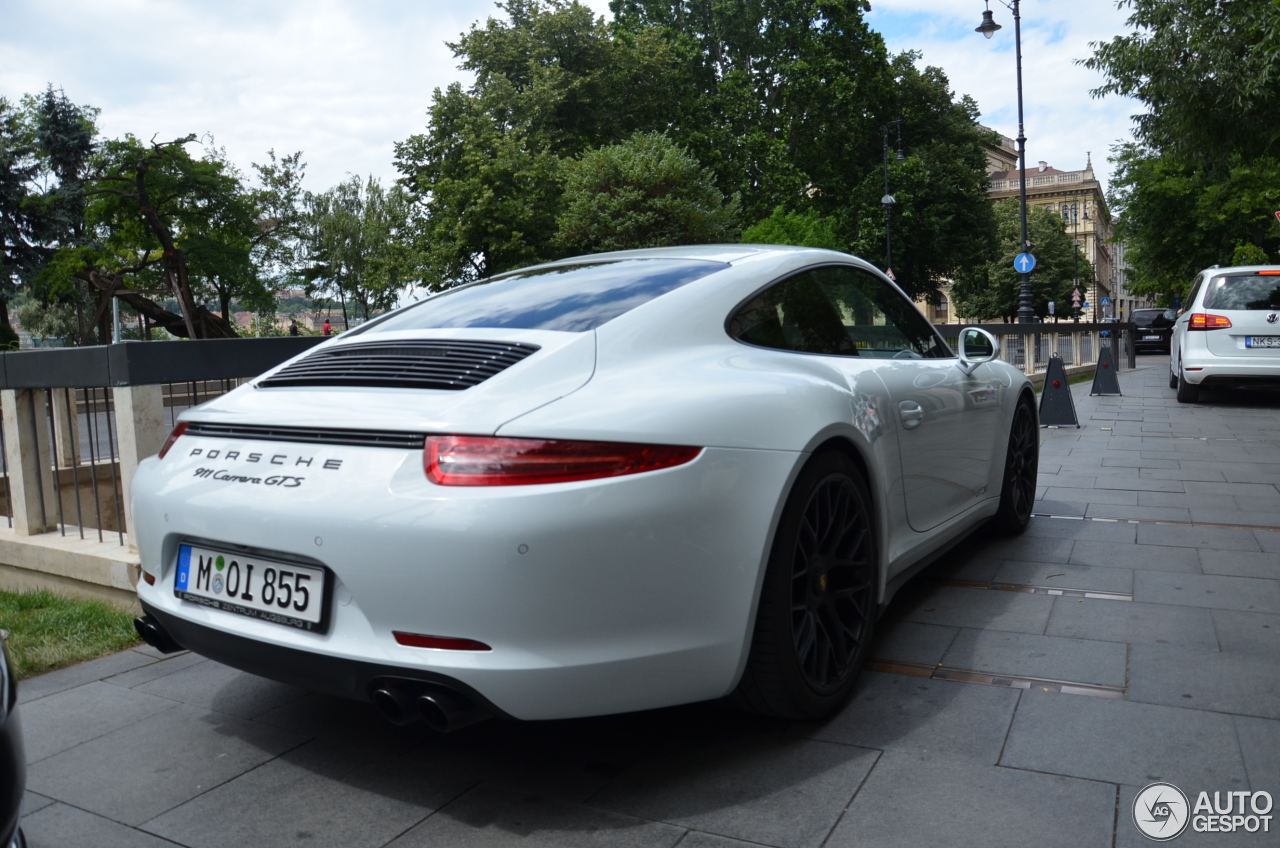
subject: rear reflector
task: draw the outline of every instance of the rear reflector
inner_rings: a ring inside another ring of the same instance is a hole
[[[188,422],[183,421],[177,424],[168,437],[158,454],[159,458],[163,459],[167,453],[172,447],[179,437],[183,435],[188,427]]]
[[[489,651],[493,649],[489,646],[479,641],[466,639],[415,634],[393,631],[393,635],[399,644],[411,647],[447,650],[480,651]]]
[[[1233,323],[1226,317],[1218,315],[1202,313],[1193,313],[1190,317],[1188,326],[1188,330],[1209,330],[1231,328]]]
[[[427,477],[438,485],[473,486],[525,485],[567,482],[628,475],[676,466],[690,462],[700,454],[702,448],[664,445],[450,435],[427,437],[424,446],[424,462]]]

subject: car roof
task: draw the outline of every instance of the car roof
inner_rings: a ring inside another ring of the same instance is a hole
[[[827,249],[784,245],[754,244],[711,244],[707,245],[678,246],[629,250],[581,255],[562,259],[532,267],[545,267],[566,264],[575,264],[588,261],[631,259],[679,259],[713,261],[731,264],[742,260],[767,254],[801,253],[828,254],[834,258],[851,259],[850,255]]]

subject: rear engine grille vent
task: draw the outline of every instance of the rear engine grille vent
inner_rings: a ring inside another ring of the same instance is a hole
[[[345,445],[367,447],[380,447],[413,450],[423,449],[425,434],[418,432],[366,430],[360,429],[274,426],[204,422],[190,422],[184,435],[309,444]]]
[[[375,342],[343,345],[316,351],[259,383],[260,387],[304,386],[339,386],[455,390],[464,390],[476,385],[514,365],[538,350],[536,345],[504,342],[432,340],[421,341]]]

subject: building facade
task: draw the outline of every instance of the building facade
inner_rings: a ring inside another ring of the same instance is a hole
[[[1123,254],[1123,247],[1112,244],[1112,228],[1102,185],[1094,174],[1090,154],[1086,154],[1086,163],[1083,169],[1063,171],[1041,161],[1025,173],[1028,208],[1041,206],[1062,217],[1067,232],[1079,245],[1089,264],[1080,266],[1078,287],[1088,307],[1082,310],[1081,319],[1096,320],[1110,316],[1121,317],[1133,308],[1135,301],[1123,288],[1126,267],[1117,261]],[[1016,142],[996,132],[996,142],[986,147],[990,179],[988,198],[993,201],[1011,199],[1018,203],[1021,187]],[[938,304],[919,303],[922,312],[935,323],[954,323],[966,317],[956,315],[945,290]],[[1057,305],[1058,315],[1070,315],[1070,303]]]

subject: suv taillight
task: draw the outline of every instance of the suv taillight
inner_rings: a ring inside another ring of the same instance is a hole
[[[456,435],[426,437],[424,448],[424,466],[428,478],[440,486],[501,486],[567,482],[627,475],[671,467],[691,462],[703,448],[665,445]]]
[[[1218,315],[1202,313],[1193,313],[1190,317],[1188,326],[1188,330],[1210,330],[1232,328],[1232,323],[1227,317]]]

